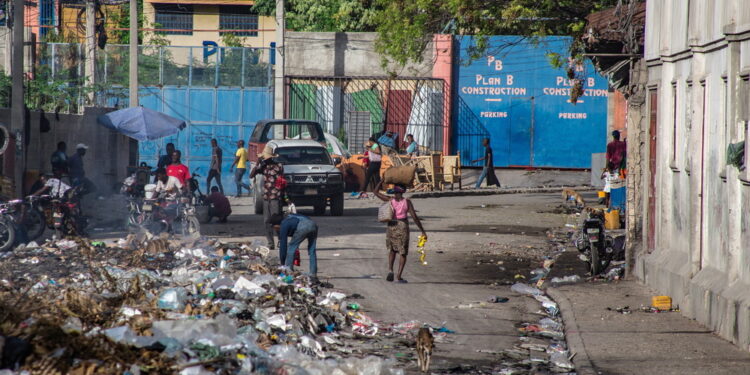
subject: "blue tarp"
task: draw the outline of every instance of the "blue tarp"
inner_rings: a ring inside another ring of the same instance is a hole
[[[175,134],[186,126],[186,122],[157,111],[152,110],[144,107],[132,107],[108,113],[99,117],[98,122],[103,125],[139,141],[155,140]]]

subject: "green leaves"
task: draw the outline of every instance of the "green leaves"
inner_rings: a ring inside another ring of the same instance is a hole
[[[551,35],[570,35],[575,36],[583,32],[586,24],[585,17],[594,11],[615,5],[618,0],[373,0],[376,7],[382,8],[377,18],[377,29],[379,36],[376,45],[377,51],[384,55],[384,63],[391,61],[401,65],[422,60],[424,51],[434,34],[447,33],[480,36],[469,51],[472,60],[483,56],[489,46],[483,36],[496,35],[516,35],[536,38]]]

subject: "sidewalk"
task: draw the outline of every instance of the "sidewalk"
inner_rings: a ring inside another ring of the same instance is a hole
[[[598,374],[750,374],[750,353],[716,336],[698,323],[683,316],[678,312],[646,313],[641,310],[641,306],[649,306],[653,292],[646,287],[633,281],[605,282],[597,281],[568,285],[547,289],[548,294],[559,304],[566,327],[566,337],[571,353],[575,353],[574,361],[577,373],[583,375]],[[631,313],[623,314],[615,310],[629,305]],[[570,272],[573,264],[563,260],[562,266]],[[570,262],[575,254],[569,251],[563,255]]]

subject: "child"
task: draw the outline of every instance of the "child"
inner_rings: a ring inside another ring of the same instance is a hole
[[[608,164],[603,170],[602,174],[600,178],[604,180],[604,186],[603,190],[605,194],[604,202],[605,206],[609,206],[610,198],[611,187],[611,183],[613,179],[617,178],[617,173],[614,172],[614,167],[612,163],[608,163]]]

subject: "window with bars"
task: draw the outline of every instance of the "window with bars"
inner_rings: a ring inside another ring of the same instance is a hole
[[[220,6],[220,29],[229,30],[258,30],[258,15],[252,12],[250,6]],[[230,33],[239,36],[258,36],[258,31],[229,31],[219,33],[222,35]]]
[[[192,35],[193,23],[193,9],[192,5],[166,4],[153,4],[155,9],[155,21],[157,29],[164,29],[160,33],[171,35]]]

